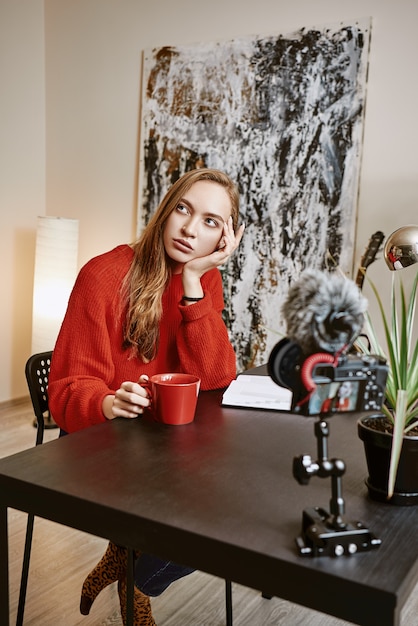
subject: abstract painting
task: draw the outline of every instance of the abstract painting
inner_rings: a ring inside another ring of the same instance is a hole
[[[220,42],[155,48],[144,52],[138,212],[138,232],[143,228],[169,186],[186,171],[199,167],[214,167],[225,171],[237,182],[241,195],[241,219],[247,226],[241,246],[222,271],[226,304],[225,317],[238,358],[239,371],[267,361],[271,349],[285,331],[281,309],[289,286],[307,266],[320,269],[337,264],[347,275],[352,273],[371,26],[369,19],[345,24],[302,29],[289,34],[247,37]]]

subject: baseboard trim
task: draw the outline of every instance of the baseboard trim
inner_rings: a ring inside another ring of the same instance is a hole
[[[20,406],[24,404],[29,403],[31,402],[30,397],[31,396],[25,396],[17,398],[0,402],[0,410],[7,409]]]

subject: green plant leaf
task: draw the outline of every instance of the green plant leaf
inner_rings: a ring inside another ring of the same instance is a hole
[[[390,499],[393,495],[399,461],[402,447],[404,432],[404,425],[407,403],[407,390],[398,390],[396,406],[396,418],[394,421],[394,425],[392,445],[390,461],[388,491],[388,499]]]
[[[385,403],[381,409],[393,425],[393,436],[390,465],[388,492],[390,498],[393,493],[402,445],[403,436],[415,426],[415,422],[418,418],[418,342],[414,334],[414,327],[416,316],[416,305],[418,289],[418,272],[415,276],[409,296],[405,292],[404,286],[400,278],[397,286],[398,277],[396,271],[392,277],[390,308],[390,316],[387,315],[377,288],[373,281],[368,279],[377,302],[383,325],[383,332],[386,345],[385,349],[376,331],[370,314],[366,312],[366,333],[369,340],[370,346],[363,340],[358,340],[357,345],[362,352],[370,354],[377,354],[386,358],[389,368],[385,394]]]

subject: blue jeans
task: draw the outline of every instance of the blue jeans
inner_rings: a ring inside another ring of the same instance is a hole
[[[173,582],[193,572],[195,569],[167,561],[153,555],[141,553],[135,563],[135,571],[134,575],[136,587],[143,593],[148,596],[158,596]]]

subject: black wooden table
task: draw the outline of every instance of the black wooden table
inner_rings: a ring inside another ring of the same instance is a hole
[[[148,551],[220,577],[355,623],[367,626],[390,626],[399,624],[400,611],[418,578],[418,507],[394,507],[369,500],[364,482],[366,469],[362,444],[358,438],[355,414],[338,415],[330,420],[329,456],[343,458],[347,466],[343,484],[347,520],[361,520],[382,542],[378,549],[341,557],[308,557],[299,555],[295,541],[301,530],[302,510],[308,507],[329,507],[330,480],[313,477],[305,487],[292,477],[292,458],[306,452],[315,458],[316,448],[312,419],[283,413],[221,407],[222,391],[200,393],[196,419],[192,424],[180,427],[159,425],[144,418],[133,420],[117,419],[0,460],[0,624],[9,624],[7,507],[13,508],[141,550]]]

